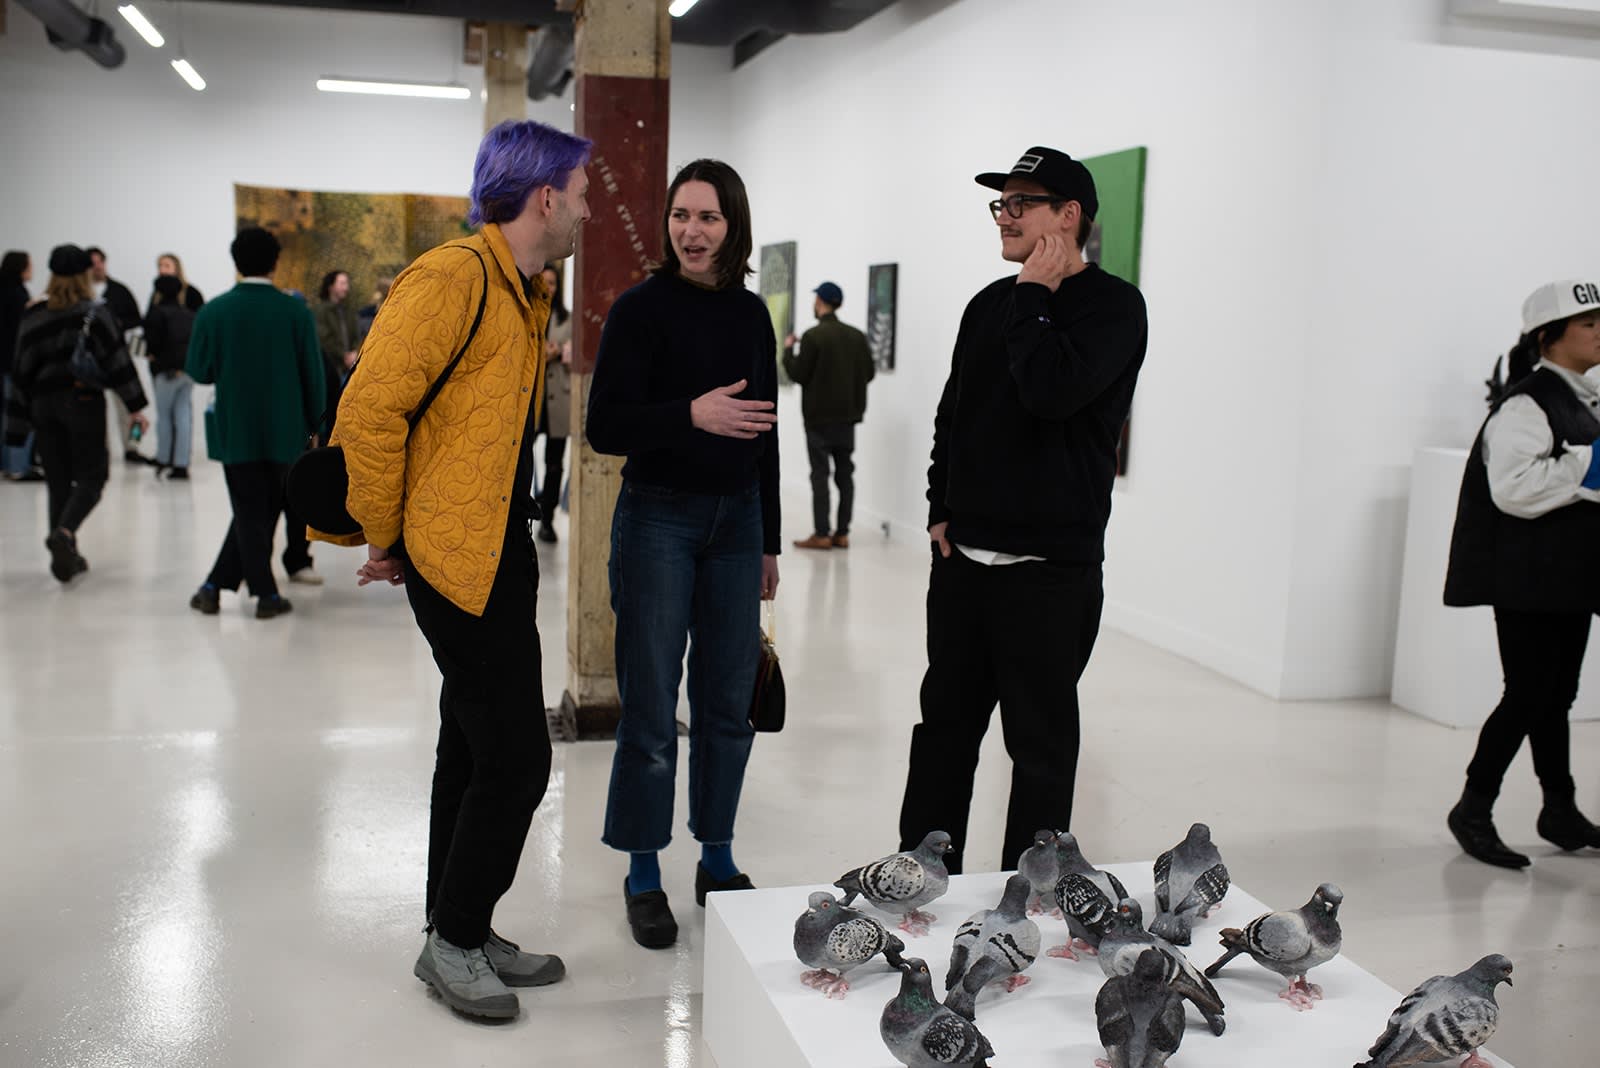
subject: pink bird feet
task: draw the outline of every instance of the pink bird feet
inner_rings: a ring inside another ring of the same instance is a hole
[[[822,992],[829,999],[843,999],[850,988],[848,982],[843,976],[824,969],[804,972],[801,977],[802,984]]]
[[[1290,986],[1278,995],[1296,1011],[1308,1011],[1314,1008],[1315,1002],[1323,999],[1323,990],[1319,985],[1311,984],[1302,976],[1292,980]]]
[[[930,925],[936,921],[937,916],[918,910],[914,909],[904,915],[898,927],[902,931],[913,937],[922,937],[928,935]]]
[[[1032,980],[1027,976],[1018,974],[1012,976],[1005,981],[1005,993],[1012,993],[1024,986],[1029,984]]]
[[[1478,1055],[1477,1051],[1473,1051],[1461,1063],[1459,1068],[1492,1068],[1491,1063]]]
[[[1103,1058],[1097,1058],[1094,1062],[1095,1068],[1113,1068],[1113,1065],[1107,1060]]]
[[[1098,956],[1098,949],[1083,939],[1072,938],[1069,944],[1051,947],[1046,951],[1048,956],[1069,959],[1076,961],[1081,960],[1079,953],[1093,957]]]

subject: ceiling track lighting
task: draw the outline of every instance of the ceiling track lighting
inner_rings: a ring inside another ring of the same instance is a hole
[[[172,60],[171,65],[190,87],[196,91],[202,91],[206,88],[207,84],[189,61],[185,57]]]
[[[118,7],[118,11],[129,25],[153,48],[160,48],[164,46],[165,38],[140,10],[132,2]]]
[[[683,16],[691,9],[695,6],[698,0],[674,0],[669,7],[669,14],[674,18]]]
[[[472,93],[467,87],[457,84],[417,83],[364,79],[332,78],[317,79],[316,87],[319,91],[358,94],[462,100],[470,99]]]

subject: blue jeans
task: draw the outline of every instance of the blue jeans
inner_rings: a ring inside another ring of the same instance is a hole
[[[22,474],[28,471],[31,465],[31,459],[34,448],[34,436],[31,432],[22,446],[6,446],[0,438],[0,473],[9,474]],[[10,375],[4,377],[4,399],[8,400],[13,390]],[[4,424],[4,404],[0,402],[0,429]]]
[[[759,601],[762,561],[762,524],[759,488],[731,496],[696,495],[624,481],[614,514],[609,575],[616,626],[616,664],[622,710],[602,841],[620,851],[643,852],[663,850],[671,840],[677,759],[676,709],[686,643],[688,647],[689,757],[689,830],[698,842],[711,845],[730,844],[753,733],[747,720],[758,660]]]
[[[193,414],[192,407],[193,381],[184,371],[156,373],[153,377],[156,412],[157,445],[156,460],[159,464],[186,469],[190,463]]]

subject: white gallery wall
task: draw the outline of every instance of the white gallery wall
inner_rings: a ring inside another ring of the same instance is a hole
[[[810,323],[806,290],[829,278],[845,288],[844,320],[863,323],[868,264],[900,264],[898,369],[875,383],[858,445],[858,535],[886,521],[897,539],[921,539],[931,422],[962,306],[980,286],[1006,272],[974,172],[1005,168],[1029,145],[1044,142],[1084,156],[1148,146],[1142,284],[1150,307],[1151,345],[1134,407],[1131,475],[1118,486],[1107,559],[1107,622],[1280,697],[1379,695],[1389,688],[1410,458],[1419,445],[1468,445],[1482,414],[1482,378],[1515,336],[1521,297],[1547,279],[1596,272],[1590,189],[1600,154],[1582,122],[1600,89],[1597,49],[1452,22],[1442,0],[903,0],[844,35],[787,38],[734,71],[724,50],[676,49],[669,160],[718,154],[736,165],[750,186],[758,244],[797,240],[802,329]],[[14,7],[0,47],[0,132],[7,147],[0,244],[44,253],[62,239],[104,244],[116,272],[141,292],[160,250],[178,250],[208,293],[230,283],[231,182],[371,191],[464,193],[481,124],[479,105],[324,96],[311,83],[331,73],[482,83],[479,70],[457,67],[458,22],[191,2],[185,5],[187,51],[214,88],[196,95],[127,30],[128,65],[113,73],[44,46],[32,17]],[[807,480],[797,394],[783,401],[785,481]],[[569,99],[530,106],[530,117],[570,124]],[[789,515],[785,535],[808,534],[809,516]],[[158,24],[173,5],[149,3]]]

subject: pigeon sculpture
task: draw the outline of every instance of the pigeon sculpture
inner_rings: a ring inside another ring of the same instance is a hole
[[[1019,873],[1008,880],[1001,900],[996,908],[975,913],[959,928],[953,944],[950,966],[945,982],[947,1006],[968,1019],[975,1019],[975,999],[987,984],[1003,980],[1008,993],[1030,982],[1023,973],[1037,958],[1041,940],[1039,928],[1026,914],[1031,885],[1027,877]]]
[[[1150,947],[1140,953],[1130,974],[1110,976],[1100,990],[1095,1004],[1098,1033],[1107,1058],[1095,1060],[1096,1068],[1161,1068],[1179,1047],[1185,1027],[1185,1016],[1181,998],[1166,980],[1167,961],[1159,949]]]
[[[843,998],[850,988],[843,974],[882,953],[891,966],[898,964],[905,945],[875,919],[856,910],[840,905],[833,895],[825,892],[814,892],[809,897],[808,908],[795,921],[793,945],[797,958],[812,969],[801,976],[801,981],[831,998]]]
[[[1453,976],[1435,976],[1425,981],[1404,998],[1391,1015],[1386,1028],[1368,1052],[1371,1059],[1354,1068],[1400,1068],[1467,1055],[1458,1068],[1490,1068],[1490,1064],[1476,1052],[1494,1033],[1500,1011],[1494,994],[1500,981],[1511,985],[1512,962],[1503,955],[1495,954],[1481,958],[1470,969]]]
[[[1155,892],[1157,914],[1150,924],[1150,931],[1177,945],[1186,946],[1191,943],[1193,921],[1208,915],[1220,903],[1230,886],[1229,873],[1211,839],[1210,829],[1205,823],[1194,823],[1184,841],[1158,857],[1154,866]]]
[[[1119,903],[1112,928],[1100,942],[1099,964],[1107,976],[1132,974],[1141,953],[1152,947],[1161,951],[1165,961],[1164,976],[1175,992],[1195,1005],[1215,1035],[1221,1036],[1225,1030],[1224,1005],[1220,996],[1206,977],[1200,973],[1180,950],[1165,939],[1145,931],[1142,925],[1142,909],[1134,899],[1124,899]]]
[[[833,884],[846,892],[840,904],[848,907],[859,895],[883,911],[902,916],[900,929],[914,936],[926,935],[936,916],[921,911],[921,907],[937,899],[947,891],[949,877],[942,858],[951,848],[951,837],[943,831],[935,831],[928,834],[915,850],[894,854],[848,872]]]
[[[898,966],[903,973],[900,993],[887,1003],[880,1018],[880,1034],[892,1057],[909,1068],[948,1068],[953,1065],[987,1068],[987,1058],[994,1056],[993,1048],[973,1022],[939,1003],[934,996],[929,968],[922,959],[906,958]]]
[[[1058,832],[1043,828],[1034,835],[1034,844],[1019,856],[1018,872],[1028,878],[1031,890],[1028,912],[1031,916],[1043,914],[1054,893],[1055,884],[1061,876],[1058,851]],[[1059,909],[1055,911],[1056,918],[1062,918]]]
[[[1307,904],[1295,910],[1271,912],[1258,917],[1241,929],[1224,927],[1219,938],[1227,953],[1205,970],[1206,976],[1215,978],[1223,966],[1239,954],[1246,953],[1263,966],[1285,977],[1291,984],[1278,995],[1297,1011],[1308,1011],[1323,995],[1321,987],[1307,982],[1306,975],[1309,970],[1332,959],[1341,949],[1342,933],[1337,916],[1343,897],[1339,888],[1329,882],[1319,886]]]
[[[1101,912],[1108,914],[1115,909],[1116,904],[1128,896],[1123,884],[1113,874],[1095,869],[1084,857],[1073,834],[1063,831],[1057,838],[1059,878],[1054,893],[1056,901],[1066,920],[1070,937],[1069,943],[1048,949],[1048,955],[1078,960],[1078,952],[1096,953],[1103,930],[1087,925],[1080,917]],[[1079,876],[1090,885],[1069,881],[1067,889],[1062,886],[1069,876]]]

